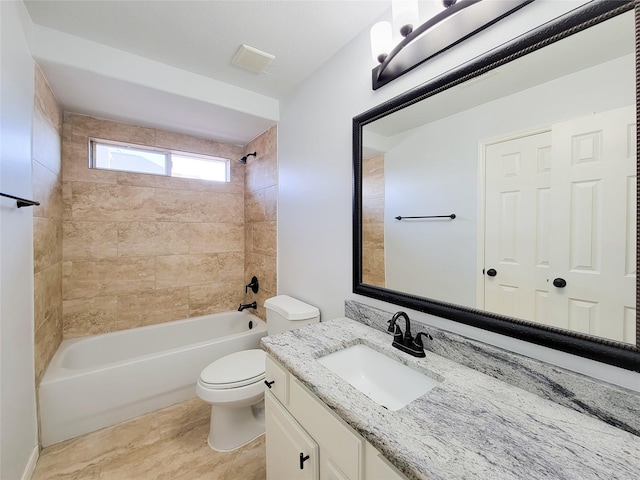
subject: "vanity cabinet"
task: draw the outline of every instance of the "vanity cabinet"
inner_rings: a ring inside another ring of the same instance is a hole
[[[274,359],[267,355],[265,378],[270,387],[265,394],[266,422],[267,480],[280,480],[292,478],[330,480],[400,480],[406,478],[381,455],[377,450],[347,424]],[[303,461],[307,454],[309,458]]]

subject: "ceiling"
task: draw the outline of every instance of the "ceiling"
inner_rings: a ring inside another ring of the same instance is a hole
[[[127,1],[120,0],[102,1],[36,1],[26,0],[25,4],[34,24],[32,51],[63,108],[71,111],[121,120],[244,144],[277,122],[279,102],[358,34],[390,8],[390,0],[345,0]],[[232,65],[231,60],[242,43],[276,56],[263,75]],[[199,86],[192,92],[184,87],[191,84]]]

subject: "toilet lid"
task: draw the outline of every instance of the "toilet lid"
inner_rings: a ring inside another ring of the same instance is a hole
[[[265,352],[260,349],[251,349],[237,352],[227,355],[213,362],[202,371],[200,376],[200,380],[213,388],[233,388],[250,384],[257,382],[263,379],[265,375]]]

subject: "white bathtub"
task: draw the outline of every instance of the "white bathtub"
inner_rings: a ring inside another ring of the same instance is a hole
[[[259,339],[267,334],[266,323],[248,312],[224,312],[215,314],[64,341],[54,356],[40,385],[39,393],[42,445],[46,446],[126,420],[157,409],[195,397],[195,386],[201,370],[214,360],[233,352],[259,347]]]

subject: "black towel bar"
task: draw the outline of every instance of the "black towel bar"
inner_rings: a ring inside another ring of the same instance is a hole
[[[396,216],[395,218],[396,220],[411,219],[419,219],[440,218],[446,218],[455,219],[457,215],[453,214],[449,214],[451,215],[446,215],[424,216]]]
[[[40,205],[40,203],[36,201],[26,199],[0,192],[0,196],[1,196],[13,199],[17,201],[17,207],[19,208],[29,206],[35,206]]]

